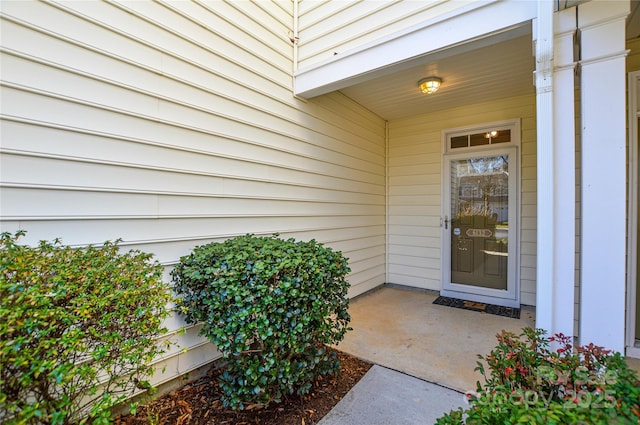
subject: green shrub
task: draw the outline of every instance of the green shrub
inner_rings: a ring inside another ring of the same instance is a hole
[[[340,361],[325,348],[325,344],[335,344],[343,339],[349,321],[346,276],[350,270],[344,257],[315,241],[299,242],[271,237],[258,237],[247,235],[225,241],[196,247],[190,255],[183,257],[172,273],[177,293],[182,297],[181,308],[189,323],[203,322],[202,334],[218,347],[228,364],[221,381],[225,405],[242,409],[248,404],[261,405],[280,401],[283,395],[307,393],[316,377],[321,374],[338,373]]]
[[[520,336],[505,331],[497,335],[498,345],[487,357],[479,356],[491,370],[488,377],[485,372],[485,365],[479,361],[476,368],[484,376],[485,384],[477,383],[477,392],[467,394],[471,407],[464,412],[461,408],[445,415],[436,422],[440,425],[455,424],[466,424],[638,424],[640,420],[640,383],[634,371],[629,368],[621,355],[593,345],[572,347],[571,338],[560,334],[546,338],[542,329],[525,328]],[[554,349],[550,348],[550,343],[554,343]]]
[[[3,232],[0,242],[0,375],[0,423],[29,424],[109,423],[110,407],[123,401],[137,388],[148,388],[149,384],[144,379],[153,372],[149,362],[165,350],[153,339],[165,331],[161,323],[167,315],[166,306],[171,297],[168,285],[161,280],[162,266],[150,261],[151,255],[136,251],[120,254],[116,243],[106,242],[102,247],[74,248],[44,241],[34,248],[16,243],[25,232],[17,232],[15,236]]]

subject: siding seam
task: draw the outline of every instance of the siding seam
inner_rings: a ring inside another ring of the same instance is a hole
[[[370,16],[371,16],[399,3],[399,0],[389,2],[380,2],[381,6],[370,10],[366,13],[362,15],[359,15],[348,21],[341,22],[340,28],[330,28],[319,34],[315,34],[313,39],[309,42],[312,42],[320,40],[327,35],[332,33],[342,28],[347,27]],[[330,46],[323,46],[324,50],[316,52],[308,56],[299,58],[302,62],[314,57],[332,50],[341,45],[343,45],[356,39],[361,38],[363,34],[368,34],[389,25],[386,21],[385,23],[369,29],[368,31],[341,40],[340,42]],[[301,29],[301,32],[304,36],[304,31],[317,25],[324,25],[326,17],[321,20],[319,20],[303,29]],[[349,6],[341,9],[340,13],[354,6],[358,3],[352,3],[344,2],[350,5]],[[393,23],[398,20],[390,22]]]
[[[156,45],[125,32],[118,28],[107,24],[64,5],[61,3],[49,0],[41,0],[45,3],[62,11],[88,22],[139,43],[160,51],[160,46]],[[198,41],[185,36],[181,33],[177,32],[161,23],[143,15],[134,10],[116,2],[109,2],[108,4],[171,34],[216,56],[223,58],[228,61],[236,63],[235,61],[215,51]],[[245,51],[250,55],[260,58],[263,62],[279,70],[284,74],[288,73],[287,68],[281,68],[262,56],[257,52],[250,51],[240,46],[236,46],[241,50]],[[222,34],[214,33],[209,26],[200,23],[187,16],[182,13],[178,14],[195,23],[199,26],[216,35],[226,40],[231,44],[235,44]],[[285,59],[290,59],[268,46],[265,46]],[[256,41],[263,45],[262,41],[245,30],[245,34],[250,34]],[[187,59],[175,53],[170,53],[173,56],[182,60]],[[157,3],[176,13],[174,9],[166,6],[163,2]],[[167,49],[162,51],[169,53]]]
[[[184,175],[190,175],[252,182],[269,183],[287,186],[337,191],[337,189],[326,186],[312,185],[282,180],[243,177],[238,175],[208,173],[200,171],[153,166],[149,166],[137,163],[131,163],[101,160],[63,155],[49,154],[17,150],[12,149],[0,148],[0,153],[12,155],[36,158],[43,158],[73,162],[83,164],[95,164],[134,169],[144,170],[159,171]],[[187,150],[187,152],[197,153],[203,155],[226,159],[231,159],[253,164],[264,165],[275,168],[315,175],[326,177],[334,178],[334,176],[328,176],[319,172],[264,162],[237,157],[218,155]],[[341,181],[349,181],[369,184],[374,187],[381,187],[385,185],[373,183],[369,180],[365,179],[361,180],[344,177],[340,177]],[[339,190],[343,192],[348,192],[370,194],[374,194],[374,192],[369,193],[360,191],[350,190]],[[353,171],[363,172],[362,170],[352,169]],[[347,166],[342,168],[350,169]]]
[[[27,22],[21,19],[3,12],[0,17],[23,27],[85,49],[143,69],[148,70],[159,75],[166,76],[166,74],[162,71],[114,54],[105,50],[101,49],[80,41]],[[183,62],[205,71],[213,75],[237,84],[242,86],[241,82],[198,63],[140,39],[134,37],[125,33],[113,32],[149,48],[172,57]],[[261,74],[260,77],[290,92],[291,87]],[[230,58],[218,53],[210,52],[213,55],[240,67],[247,68],[242,64]],[[100,27],[110,30],[113,29],[101,23]],[[289,75],[290,71],[281,70],[283,74]]]
[[[307,61],[313,58],[334,50],[340,46],[347,44],[356,40],[372,34],[384,28],[402,21],[409,17],[436,7],[448,0],[441,0],[421,8],[416,9],[399,16],[396,18],[373,27],[368,28],[367,31],[359,33],[348,38],[341,39],[340,42],[330,46],[323,46],[323,50],[316,50],[308,55],[300,58],[301,62]],[[384,2],[385,6],[372,10],[365,14],[346,22],[342,23],[340,27],[345,27],[388,8],[399,2]],[[316,35],[312,41],[316,41],[336,31],[335,28]],[[323,20],[308,26],[307,28],[323,23]],[[300,33],[305,33],[303,28]]]
[[[269,196],[249,195],[212,194],[192,192],[178,192],[160,191],[138,190],[110,187],[106,188],[102,187],[59,185],[44,185],[26,184],[7,182],[3,181],[0,185],[3,188],[42,190],[68,191],[73,192],[92,192],[126,194],[135,194],[153,196],[189,197],[196,198],[223,199],[248,199],[262,201],[274,201],[285,202],[290,201],[294,202],[322,204],[362,206],[369,205],[371,203],[355,202],[350,202],[333,200],[290,198]],[[355,214],[335,214],[337,216],[350,216]],[[220,215],[212,215],[206,214],[207,217],[217,217]],[[377,197],[382,195],[373,194],[367,194]],[[250,213],[245,216],[252,216]],[[300,216],[298,213],[293,216]],[[382,202],[379,206],[383,206]]]
[[[212,14],[218,16],[242,32],[250,34],[257,41],[271,49],[273,48],[261,40],[259,36],[252,33],[245,27],[240,27],[234,22],[224,17],[208,6],[204,2],[199,0],[193,2]],[[226,4],[241,13],[245,17],[250,20],[258,26],[277,37],[276,33],[272,28],[260,21],[254,19],[252,15],[244,10],[238,7],[237,3],[229,0]],[[261,6],[262,4],[267,2],[253,1],[254,2],[246,2],[260,9],[264,13],[272,18],[280,24],[282,30],[286,31],[290,30],[290,22],[284,22],[274,15],[267,9]],[[290,19],[292,14],[280,7],[281,10],[285,11]],[[164,0],[161,0],[161,4],[168,5],[169,3]],[[283,39],[283,44],[288,45],[285,38]],[[282,56],[290,60],[290,56],[282,55]],[[278,2],[272,2],[270,3],[278,5]]]
[[[181,78],[163,71],[116,55],[106,51],[28,23],[6,14],[0,14],[4,18],[16,24],[48,36],[53,37],[70,44],[132,66],[158,75],[188,86],[259,111],[294,124],[300,125],[284,115],[277,115],[266,109],[258,108],[251,104],[247,104],[234,98],[212,90],[206,87],[192,83]],[[4,52],[28,60],[78,75],[102,81],[113,85],[142,93],[150,93],[122,83],[98,76],[94,74],[83,72],[57,63],[44,60],[6,48],[0,48],[0,52]],[[220,73],[210,68],[205,67],[197,63],[160,49],[152,45],[147,45],[153,49],[171,56],[215,76],[244,87],[244,83]],[[318,118],[316,114],[313,115],[307,112],[302,112],[309,118],[325,124],[330,125],[356,137],[360,137],[358,133],[322,118]],[[255,88],[254,92],[261,95],[270,100],[275,101],[285,107],[290,108],[296,113],[301,112],[295,105],[269,95]],[[265,77],[264,78],[284,89],[288,93],[292,92],[290,85],[284,85]],[[346,140],[341,140],[343,142],[355,147],[363,148]],[[316,130],[311,130],[317,133],[335,139],[334,137]],[[244,68],[244,66],[224,57],[224,59]],[[308,143],[300,138],[291,137],[304,143]],[[321,106],[323,110],[328,111],[328,109]],[[154,98],[161,96],[154,94]],[[366,151],[374,153],[371,149]]]
[[[261,45],[272,51],[284,59],[291,60],[290,56],[284,54],[263,41],[260,37],[247,30],[247,28],[241,28],[233,22],[218,13],[213,9],[204,4],[200,1],[193,2],[213,15],[217,16],[242,32],[249,35]],[[212,33],[224,39],[232,45],[234,40],[228,38],[224,34],[213,31],[210,26],[181,11],[165,1],[158,1],[159,4],[177,14]],[[147,20],[160,28],[164,29],[194,44],[207,50],[211,49],[194,40],[190,39],[158,22],[145,17],[121,4],[117,4],[117,7],[142,19]],[[257,21],[236,7],[232,1],[225,4],[234,8],[256,24],[263,28],[277,37],[276,33],[270,28],[265,27],[261,22]],[[274,66],[269,60],[258,53],[238,46],[238,48],[253,56],[258,57],[266,63],[269,63]],[[285,68],[279,69],[284,72],[289,71]],[[259,2],[256,2],[251,4],[258,6]],[[271,16],[272,15],[262,8],[261,9]],[[283,44],[288,44],[283,39]]]
[[[224,240],[230,238],[244,235],[247,233],[236,232],[231,233],[217,233],[214,235],[205,235],[194,237],[168,238],[156,239],[122,240],[117,244],[121,247],[145,245],[166,244],[186,242]],[[252,232],[252,234],[259,236],[270,236],[278,233],[281,236],[286,234],[315,232],[319,231],[347,229],[365,229],[378,227],[378,225],[372,225],[368,226],[347,226],[313,227],[293,229],[289,229],[285,231],[277,232],[268,231],[260,232]],[[375,233],[365,237],[351,237],[347,239],[335,239],[327,240],[330,242],[335,242],[347,240],[350,241],[359,241],[376,238],[382,235],[381,233]],[[169,267],[178,263],[179,259],[161,262],[164,267]],[[89,245],[94,245],[94,243],[73,244],[68,246],[75,247],[83,247]],[[374,245],[369,247],[348,251],[355,252],[365,249],[375,248],[380,245]],[[326,243],[327,239],[320,242]],[[97,242],[98,245],[103,242]]]
[[[37,94],[49,98],[71,102],[96,109],[109,111],[136,118],[170,125],[174,127],[186,129],[214,136],[241,141],[245,143],[291,154],[329,164],[344,166],[343,164],[321,160],[311,155],[304,155],[298,152],[256,142],[213,131],[200,127],[193,126],[131,111],[67,96],[13,83],[2,81],[0,85],[28,93]],[[280,131],[228,116],[197,106],[158,95],[152,95],[125,85],[114,84],[106,79],[108,83],[161,100],[202,112],[240,124],[249,126],[272,134],[291,139],[318,149],[332,153],[336,153],[343,157],[355,159],[374,165],[378,165],[373,161],[350,155],[345,154],[336,150],[317,145],[295,136]],[[353,144],[349,144],[355,148],[358,148],[377,157],[375,152],[369,151]],[[333,137],[323,134],[337,142],[339,141]],[[10,115],[0,115],[0,117],[13,117]],[[316,131],[306,128],[310,131]]]

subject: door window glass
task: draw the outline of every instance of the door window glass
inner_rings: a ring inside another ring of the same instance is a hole
[[[509,211],[509,155],[501,155],[486,157],[479,157],[450,161],[451,183],[451,281],[454,283],[501,290],[507,290]]]

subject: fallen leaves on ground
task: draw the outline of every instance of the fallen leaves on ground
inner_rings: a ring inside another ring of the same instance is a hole
[[[341,360],[341,369],[339,375],[319,377],[308,394],[303,396],[289,396],[280,403],[271,405],[265,408],[261,405],[251,409],[236,411],[223,407],[218,382],[221,370],[212,367],[206,376],[147,404],[138,408],[136,415],[118,416],[113,425],[140,425],[144,424],[167,425],[314,425],[333,408],[370,368],[371,364],[336,350]]]

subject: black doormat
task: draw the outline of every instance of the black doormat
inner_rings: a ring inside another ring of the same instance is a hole
[[[442,296],[438,296],[433,303],[439,305],[447,306],[491,314],[506,317],[518,319],[520,318],[520,308],[514,308],[495,305],[447,297]]]

